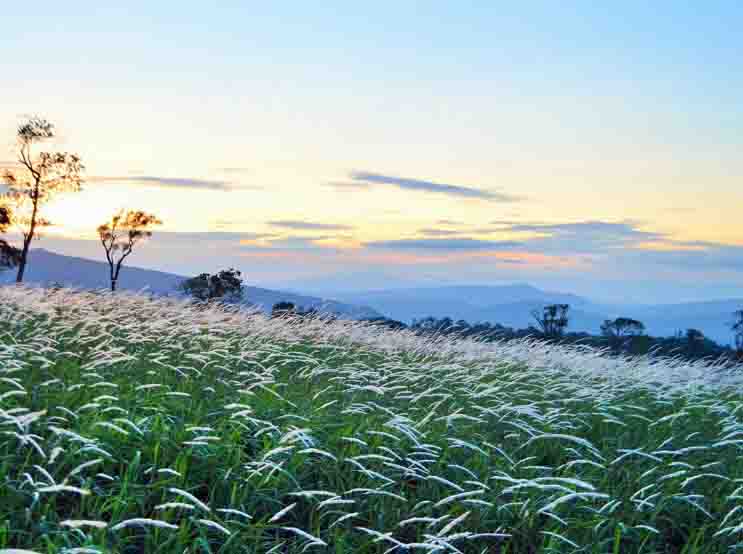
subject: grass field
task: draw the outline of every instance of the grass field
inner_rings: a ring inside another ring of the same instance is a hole
[[[424,338],[347,322],[298,321],[193,307],[168,299],[8,287],[0,289],[0,548],[39,552],[286,553],[312,552],[355,553],[461,552],[466,553],[718,553],[743,549],[743,387],[737,369],[675,360],[607,358],[592,350],[525,342],[502,344]]]

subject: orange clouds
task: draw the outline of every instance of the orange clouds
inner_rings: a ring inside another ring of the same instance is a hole
[[[584,260],[578,257],[558,256],[525,251],[520,252],[508,251],[431,253],[421,252],[402,252],[396,251],[382,252],[367,250],[357,243],[352,246],[345,247],[334,243],[326,248],[308,249],[260,249],[241,252],[240,256],[244,258],[263,259],[272,259],[310,263],[327,262],[332,260],[347,264],[359,263],[402,266],[411,265],[449,264],[492,261],[498,263],[523,265],[538,268],[560,268],[578,267],[584,264]],[[240,241],[241,245],[259,246],[258,241]]]

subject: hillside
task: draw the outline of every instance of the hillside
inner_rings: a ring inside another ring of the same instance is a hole
[[[569,330],[599,334],[602,321],[619,316],[631,317],[644,322],[648,333],[655,336],[669,336],[689,328],[700,329],[710,338],[722,344],[730,344],[732,337],[729,325],[734,311],[743,307],[743,299],[727,299],[715,301],[650,305],[621,305],[600,303],[576,294],[546,291],[527,284],[495,286],[472,285],[410,288],[353,292],[345,290],[332,295],[334,299],[329,300],[316,295],[305,295],[295,290],[286,291],[246,286],[245,301],[267,311],[278,301],[288,301],[305,308],[313,308],[353,319],[364,319],[384,316],[406,322],[427,316],[444,317],[471,322],[489,321],[516,328],[524,328],[534,323],[530,312],[552,302],[571,304],[571,320]],[[33,249],[30,254],[30,264],[27,269],[27,282],[47,285],[56,282],[69,286],[92,289],[108,287],[106,263],[94,260],[61,255],[42,249]],[[169,295],[177,294],[176,286],[186,277],[154,270],[126,266],[122,269],[120,288],[127,290],[147,290],[156,294]],[[11,270],[0,274],[0,283],[12,283],[14,274]]]
[[[657,358],[606,358],[589,349],[521,341],[488,344],[440,337],[434,340],[348,321],[330,322],[201,309],[175,299],[131,294],[101,295],[65,290],[0,287],[0,466],[0,552],[77,554],[140,553],[298,554],[303,553],[422,554],[651,553],[724,554],[740,544],[743,515],[738,507],[743,470],[740,448],[741,369]]]
[[[26,270],[25,282],[29,284],[49,285],[53,283],[59,283],[69,287],[88,289],[104,289],[109,287],[107,264],[104,262],[58,254],[44,249],[34,249],[29,254],[29,264]],[[259,307],[268,312],[274,304],[281,301],[293,302],[297,306],[305,309],[314,308],[322,312],[335,314],[353,319],[361,319],[379,317],[379,313],[373,309],[312,296],[307,296],[295,293],[256,287],[246,286],[244,290],[244,303]],[[123,266],[118,284],[121,290],[138,291],[146,290],[157,295],[178,295],[177,285],[187,277],[179,275],[130,266]],[[8,284],[14,282],[15,273],[11,270],[0,273],[0,284]]]

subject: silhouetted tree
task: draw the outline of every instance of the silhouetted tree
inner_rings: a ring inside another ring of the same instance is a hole
[[[17,248],[13,246],[4,239],[0,239],[0,270],[17,266],[20,260],[21,251]],[[12,222],[12,212],[9,206],[0,206],[0,233],[5,233]]]
[[[689,338],[679,331],[674,337],[652,337],[645,334],[627,335],[625,339],[624,350],[634,355],[648,354],[653,355],[676,356],[681,355],[688,359],[698,359],[702,358],[722,360],[733,360],[733,352],[730,347],[718,344],[706,337],[698,341],[696,333],[691,333],[695,341],[692,348],[689,347]],[[480,322],[472,324],[460,320],[454,325],[447,325],[452,321],[447,318],[438,319],[433,317],[428,317],[414,321],[408,328],[418,334],[431,336],[444,335],[488,341],[517,340],[544,333],[533,325],[526,328],[516,329],[495,323]],[[598,336],[583,332],[565,332],[560,338],[562,343],[601,348],[606,346],[606,336]],[[620,349],[614,349],[613,353],[619,353]]]
[[[43,205],[58,193],[66,191],[79,191],[82,182],[81,173],[84,168],[78,155],[65,152],[34,152],[34,146],[55,137],[54,125],[43,118],[33,117],[18,125],[16,135],[17,141],[18,163],[16,167],[4,171],[3,180],[8,189],[4,199],[13,205],[13,223],[20,228],[23,236],[23,242],[18,261],[17,282],[22,282],[27,262],[28,252],[32,241],[37,235],[40,228],[48,226],[50,222],[41,216],[40,210]]]
[[[687,354],[691,357],[698,357],[700,353],[704,348],[705,337],[702,331],[692,328],[686,329],[685,337]]]
[[[558,338],[563,335],[568,325],[569,321],[568,313],[570,308],[569,304],[553,304],[544,306],[541,312],[538,310],[533,310],[531,314],[537,323],[542,334],[548,338]]]
[[[643,323],[635,319],[624,317],[619,317],[613,320],[605,320],[601,327],[602,334],[605,336],[609,336],[613,335],[619,337],[639,335],[644,332],[645,328]]]
[[[624,317],[619,317],[612,320],[605,320],[601,326],[601,334],[608,339],[610,345],[614,350],[618,350],[634,337],[643,334],[645,327],[643,323],[635,319]]]
[[[204,273],[184,281],[180,285],[181,290],[199,300],[206,301],[219,299],[234,300],[241,298],[242,294],[242,284],[241,271],[231,268],[219,272],[215,274]]]
[[[443,333],[450,332],[454,326],[453,320],[449,317],[445,317],[440,319],[435,319],[437,318],[429,316],[421,319],[413,319],[411,327],[419,332],[431,333],[429,332]]]
[[[132,253],[135,246],[141,241],[151,237],[152,233],[151,228],[162,223],[156,216],[140,211],[129,210],[125,212],[121,211],[114,215],[109,222],[101,225],[97,228],[100,240],[104,248],[110,271],[111,292],[116,290],[119,274],[124,260]]]
[[[688,359],[698,359],[702,358],[722,360],[733,360],[733,352],[730,347],[718,344],[706,337],[699,338],[699,331],[691,330],[691,337],[694,347],[689,346],[689,331],[685,334],[679,331],[675,336],[665,337],[651,337],[646,334],[626,335],[625,350],[634,355],[645,355],[683,356]],[[480,322],[471,324],[461,320],[452,325],[450,318],[429,317],[414,320],[409,329],[418,334],[428,336],[442,335],[463,338],[472,338],[485,341],[521,340],[542,332],[534,326],[518,329],[504,326],[497,323]],[[600,348],[606,346],[606,336],[597,336],[584,332],[566,332],[559,338],[563,343]],[[388,323],[382,318],[371,322],[381,324]],[[390,322],[390,326],[394,328],[396,322]],[[620,353],[617,348],[614,353]],[[405,324],[400,324],[403,329]]]
[[[273,305],[271,313],[271,317],[278,317],[285,316],[291,314],[296,313],[296,307],[294,303],[286,301],[282,301]]]
[[[733,323],[731,324],[731,328],[734,333],[736,351],[739,357],[743,356],[743,309],[739,309],[733,313],[734,319]]]

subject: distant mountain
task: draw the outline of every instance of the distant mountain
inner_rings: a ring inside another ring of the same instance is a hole
[[[472,323],[488,321],[516,328],[524,328],[534,323],[530,312],[547,304],[566,303],[571,305],[569,330],[598,334],[603,320],[620,316],[635,318],[643,322],[649,335],[668,336],[688,328],[697,328],[710,338],[723,344],[732,342],[730,327],[733,311],[743,308],[743,299],[732,298],[714,301],[650,305],[634,305],[602,304],[574,294],[541,290],[528,284],[493,285],[427,286],[353,292],[344,289],[332,294],[335,300],[301,294],[297,291],[285,291],[253,287],[245,287],[245,303],[257,305],[266,312],[278,301],[288,301],[303,308],[313,308],[351,319],[375,318],[382,315],[408,323],[413,319],[429,316],[462,319]],[[105,262],[61,255],[42,249],[33,249],[30,254],[25,282],[46,285],[57,282],[70,286],[92,289],[108,288],[108,268]],[[147,290],[156,294],[178,294],[176,286],[186,277],[165,272],[125,266],[120,276],[120,287],[129,290]],[[15,271],[0,272],[0,284],[14,282]]]
[[[428,287],[367,291],[355,293],[339,293],[338,297],[344,300],[369,305],[395,319],[406,321],[431,315],[438,317],[450,317],[454,319],[464,319],[472,322],[491,320],[510,325],[509,321],[513,320],[512,314],[520,321],[519,313],[525,310],[528,318],[530,310],[550,303],[566,303],[575,308],[591,304],[588,300],[576,295],[543,291],[527,284],[515,284],[499,286],[454,286]]]
[[[28,284],[48,285],[58,283],[68,286],[87,289],[100,289],[109,287],[107,263],[81,258],[62,255],[42,249],[34,249],[29,254],[29,261],[24,280]],[[274,304],[281,301],[288,301],[304,309],[314,308],[326,313],[331,313],[351,319],[360,319],[380,317],[380,313],[368,307],[353,305],[331,300],[289,292],[246,286],[244,290],[244,303],[258,306],[265,311],[269,311]],[[178,295],[177,285],[187,277],[174,274],[134,267],[123,266],[119,280],[120,289],[137,291],[145,289],[149,292],[162,295]],[[9,284],[14,282],[15,270],[0,272],[0,284]]]
[[[447,286],[365,291],[356,293],[345,292],[336,295],[341,301],[367,305],[394,319],[409,323],[412,319],[430,316],[465,320],[471,323],[488,321],[516,328],[524,328],[534,323],[531,312],[548,304],[566,303],[571,305],[569,330],[599,334],[601,323],[606,319],[622,316],[636,318],[645,324],[648,334],[656,336],[669,336],[689,328],[697,328],[710,338],[723,344],[731,343],[730,322],[734,311],[743,307],[743,299],[729,299],[717,301],[651,305],[623,305],[595,303],[587,298],[567,293],[545,291],[527,284],[496,286]]]

